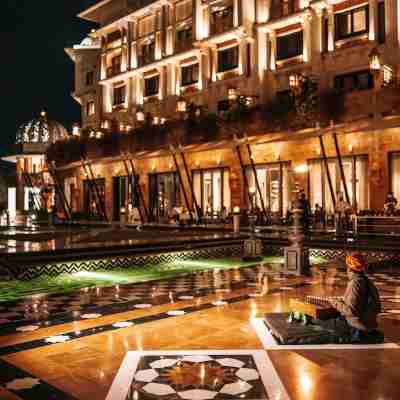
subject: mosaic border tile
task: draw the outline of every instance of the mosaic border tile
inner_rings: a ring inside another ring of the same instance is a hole
[[[159,254],[128,255],[96,259],[77,260],[69,262],[50,263],[34,265],[14,265],[11,267],[15,278],[22,280],[28,280],[42,276],[48,276],[53,277],[65,273],[74,273],[82,271],[95,271],[141,267],[147,265],[155,265],[163,263],[171,263],[179,260],[183,261],[195,258],[220,258],[228,256],[233,257],[242,255],[242,244],[220,245],[214,245],[211,243],[208,247],[177,251],[165,251]]]
[[[128,352],[125,358],[105,400],[126,400],[131,383],[141,358],[148,356],[166,357],[177,356],[216,356],[220,355],[229,357],[242,356],[252,356],[257,367],[262,382],[269,398],[272,399],[291,400],[284,386],[281,381],[277,372],[266,352],[262,350],[193,350],[185,350],[183,351],[152,351]]]
[[[6,388],[10,392],[14,394],[23,400],[37,400],[41,399],[45,400],[77,400],[75,397],[53,386],[39,378],[9,363],[4,360],[0,359],[0,385]]]

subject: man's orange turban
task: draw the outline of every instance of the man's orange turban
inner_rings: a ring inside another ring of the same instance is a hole
[[[361,272],[366,270],[368,265],[368,264],[364,257],[359,253],[354,253],[352,254],[347,256],[346,259],[346,263],[348,267],[352,270],[356,272]]]

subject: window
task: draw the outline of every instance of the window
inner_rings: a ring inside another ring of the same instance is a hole
[[[124,86],[114,87],[113,104],[114,106],[121,105],[125,102],[125,93],[126,87]]]
[[[385,17],[385,3],[386,2],[382,1],[378,3],[378,43],[383,44],[381,43],[385,43],[386,32]]]
[[[177,29],[176,33],[175,50],[177,52],[188,50],[192,45],[193,37],[193,30],[192,25],[186,25],[182,27]]]
[[[147,36],[155,31],[155,16],[149,16],[144,18],[139,21],[138,33],[139,37]]]
[[[152,217],[156,219],[166,217],[171,214],[171,211],[176,207],[181,207],[181,201],[179,177],[175,171],[171,173],[151,174],[149,176],[149,206]]]
[[[176,34],[176,38],[177,42],[181,41],[185,41],[192,40],[192,26],[186,26],[185,24],[185,26],[177,30]]]
[[[119,30],[117,30],[112,32],[107,35],[107,43],[109,44],[121,39],[121,31]]]
[[[198,63],[182,67],[181,72],[182,76],[181,85],[184,86],[190,85],[198,82],[199,78],[199,65]]]
[[[364,7],[357,8],[335,15],[335,26],[336,28],[335,39],[339,40],[354,36],[360,35],[368,32],[369,27],[368,14],[368,6],[362,6]]]
[[[193,5],[192,0],[185,0],[180,2],[176,3],[176,10],[175,8],[176,14],[176,20],[179,21],[183,21],[191,17],[192,15],[192,9]]]
[[[257,188],[256,177],[257,175],[258,188],[260,188],[260,192],[257,190],[255,196],[256,205],[261,211],[263,203],[266,210],[270,211],[274,216],[281,216],[285,215],[289,206],[291,192],[293,189],[290,185],[291,183],[289,177],[290,163],[286,162],[278,162],[262,165],[256,165],[256,175],[255,175],[252,167],[246,167],[246,174],[248,182],[250,188]],[[260,196],[261,191],[262,201]]]
[[[342,157],[343,172],[345,176],[346,184],[351,204],[355,209],[360,210],[367,209],[369,204],[368,191],[368,156],[360,156]],[[319,159],[317,160],[311,160],[308,162],[309,172],[310,191],[309,195],[311,207],[314,208],[317,203],[321,207],[328,213],[333,213],[334,209],[326,171],[323,161]],[[344,187],[341,178],[340,168],[337,158],[330,158],[328,161],[328,167],[335,197],[340,193],[344,194]]]
[[[86,108],[86,114],[87,116],[91,116],[95,114],[95,105],[94,101],[89,101],[88,103],[87,101]]]
[[[150,41],[145,43],[140,46],[139,62],[139,66],[142,66],[149,63],[153,62],[155,59],[155,43],[154,41]]]
[[[206,170],[198,170],[193,172],[193,183],[194,191],[197,203],[201,209],[204,216],[209,217],[218,217],[224,207],[227,212],[229,212],[231,205],[231,197],[229,181],[229,169],[217,168],[216,169]]]
[[[93,85],[94,81],[94,72],[92,71],[90,71],[86,73],[86,85],[89,86]]]
[[[344,92],[348,92],[364,90],[368,90],[373,88],[373,77],[369,70],[359,71],[353,73],[347,74],[339,75],[335,77],[335,88],[339,90]]]
[[[222,72],[227,71],[234,69],[238,67],[239,57],[239,51],[238,46],[235,46],[218,52],[218,72]]]
[[[114,57],[113,57],[111,62],[112,66],[112,71],[113,75],[117,74],[121,72],[121,62],[122,58],[121,55],[119,55]]]
[[[212,6],[211,10],[211,14],[210,31],[212,35],[224,32],[233,28],[233,1],[228,1],[219,2]]]
[[[303,31],[299,31],[286,35],[277,37],[277,60],[283,60],[295,57],[303,54]]]
[[[145,79],[145,97],[151,96],[158,95],[159,89],[159,77],[158,75],[150,78]]]

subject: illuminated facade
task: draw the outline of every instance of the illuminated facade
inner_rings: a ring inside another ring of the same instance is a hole
[[[76,84],[73,96],[82,106],[82,132],[89,132],[90,137],[101,139],[104,132],[133,138],[134,145],[120,145],[119,151],[107,153],[104,140],[91,144],[87,156],[92,172],[78,162],[62,162],[58,164],[68,187],[73,180],[77,198],[75,209],[94,212],[92,181],[96,181],[97,199],[102,198],[103,208],[109,219],[118,219],[122,208],[140,206],[140,193],[150,216],[160,217],[170,214],[173,208],[201,209],[203,214],[214,215],[237,206],[248,208],[248,191],[256,189],[256,203],[262,210],[281,218],[290,206],[294,192],[301,187],[308,193],[312,204],[318,203],[330,212],[339,192],[345,192],[356,210],[382,209],[386,191],[393,189],[399,198],[400,149],[399,130],[400,104],[397,89],[400,37],[399,31],[400,13],[397,2],[376,0],[323,0],[319,1],[297,0],[174,0],[142,1],[103,0],[81,13],[79,17],[99,23],[100,27],[79,45],[66,50],[75,63]],[[338,118],[331,116],[341,107],[328,105],[328,124],[316,120],[310,125],[294,128],[285,123],[267,120],[276,101],[293,95],[295,76],[315,76],[319,95],[341,93],[343,111]],[[250,122],[231,124],[231,134],[204,134],[201,140],[195,140],[195,131],[187,132],[172,141],[173,121],[185,120],[184,112],[187,107],[207,107],[207,113],[223,118],[237,97],[244,98],[255,115]],[[134,164],[135,174],[124,165],[128,154]],[[154,129],[143,130],[144,125],[152,125]],[[136,187],[135,181],[138,177],[141,183]]]

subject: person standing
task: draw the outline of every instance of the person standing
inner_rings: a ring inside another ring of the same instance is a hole
[[[387,195],[384,206],[384,212],[385,216],[390,216],[394,215],[397,205],[398,202],[393,193],[394,192],[389,192]]]
[[[338,200],[336,204],[335,211],[336,236],[345,236],[348,228],[348,213],[350,212],[351,208],[349,204],[345,201],[342,194],[339,194]]]

